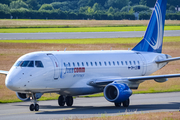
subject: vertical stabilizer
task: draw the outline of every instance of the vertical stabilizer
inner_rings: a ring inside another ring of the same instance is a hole
[[[151,52],[161,53],[162,51],[163,38],[164,32],[165,17],[166,11],[166,6],[167,0],[157,0],[157,1],[154,8],[150,21],[148,26],[144,37],[132,50],[136,51]]]

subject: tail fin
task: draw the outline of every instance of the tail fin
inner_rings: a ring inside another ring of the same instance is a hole
[[[161,53],[162,51],[163,38],[164,32],[165,15],[166,13],[166,6],[167,0],[157,0],[156,4],[155,5],[154,10],[153,12],[148,26],[144,37],[132,50],[137,51],[152,52]]]

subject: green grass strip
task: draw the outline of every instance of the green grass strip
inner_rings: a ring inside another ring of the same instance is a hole
[[[56,40],[52,39],[44,40],[0,40],[1,43],[50,43],[67,44],[112,44],[116,43],[120,44],[137,43],[141,40],[143,39],[138,37],[136,38],[98,38],[82,39],[60,39]],[[180,40],[180,36],[175,36],[173,37],[169,36],[171,37],[167,36],[169,37],[164,37],[164,42],[179,42]]]
[[[128,26],[126,27],[92,27],[76,28],[16,28],[0,29],[0,33],[36,33],[53,32],[110,32],[127,31],[145,31],[147,27],[148,26]],[[165,30],[180,30],[180,26],[165,26]]]

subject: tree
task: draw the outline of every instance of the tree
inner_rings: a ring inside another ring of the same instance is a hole
[[[78,5],[79,7],[83,7],[88,6],[88,1],[90,0],[79,0]]]
[[[88,7],[87,13],[89,14],[87,15],[91,15],[95,12],[94,11],[91,7]]]
[[[139,5],[145,5],[146,6],[147,5],[147,1],[145,0],[140,0]]]
[[[122,12],[129,12],[132,7],[130,6],[126,6],[124,7],[119,11]]]
[[[13,9],[26,8],[28,8],[28,5],[24,2],[22,0],[18,0],[16,1],[12,1],[10,4],[10,8]]]
[[[9,12],[10,10],[8,6],[9,5],[3,4],[0,3],[0,11]]]
[[[150,10],[149,7],[142,5],[135,5],[137,6],[133,6],[133,9],[135,12],[148,11]]]
[[[175,8],[172,4],[169,8],[169,10],[174,11],[175,11]]]
[[[12,1],[13,0],[0,0],[0,1],[1,4],[5,4],[9,5]]]
[[[92,8],[94,11],[95,12],[96,12],[103,9],[102,6],[97,3],[95,3]]]
[[[53,6],[50,4],[44,4],[40,7],[39,11],[44,10],[54,10]]]
[[[80,7],[79,12],[79,13],[84,14],[85,14],[88,9],[88,6],[84,7]]]
[[[129,4],[129,0],[109,0],[107,1],[105,6],[107,7],[111,7],[112,5],[113,8],[117,8],[122,9],[123,7],[128,5]]]
[[[39,9],[38,5],[39,5],[37,1],[38,0],[27,0],[26,3],[30,6],[28,7],[34,10],[38,10]]]
[[[55,2],[51,3],[54,8],[55,9],[59,9],[65,11],[71,11],[69,10],[75,11],[76,10],[78,5],[77,6],[77,1],[67,1],[63,2]]]
[[[113,14],[114,12],[113,6],[112,8],[111,6],[108,10],[108,13]]]

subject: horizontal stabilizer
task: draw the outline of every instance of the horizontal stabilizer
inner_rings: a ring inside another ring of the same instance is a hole
[[[175,57],[177,58],[170,58],[163,60],[158,60],[154,62],[159,63],[169,62],[173,61],[180,60],[180,57]]]

